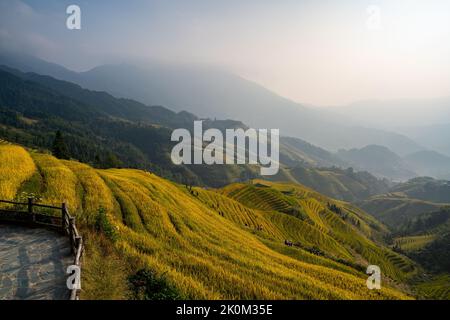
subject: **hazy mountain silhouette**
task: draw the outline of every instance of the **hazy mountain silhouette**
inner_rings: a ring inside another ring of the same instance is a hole
[[[49,75],[59,79],[74,82],[88,89],[106,91],[117,97],[131,98],[149,105],[163,105],[176,111],[186,110],[202,117],[237,119],[253,127],[270,128],[279,128],[282,135],[298,137],[323,148],[336,151],[341,148],[361,148],[370,144],[384,145],[402,155],[412,153],[422,149],[418,144],[402,135],[390,132],[358,126],[342,117],[329,113],[306,107],[277,95],[261,86],[237,76],[218,69],[195,66],[172,65],[155,63],[143,68],[124,64],[120,65],[104,65],[85,72],[78,73],[30,56],[2,54],[0,58],[0,63],[26,72],[31,71],[41,74]]]
[[[162,170],[172,178],[181,181],[187,177],[196,178],[197,182],[217,186],[251,177],[253,173],[242,169],[251,169],[244,166],[237,168],[229,166],[201,166],[179,167],[172,165],[168,155],[173,144],[170,139],[170,132],[176,128],[186,128],[192,130],[193,120],[200,120],[197,116],[187,112],[174,112],[162,106],[147,106],[136,101],[122,98],[116,98],[106,92],[87,90],[76,84],[35,73],[23,73],[15,69],[0,65],[0,137],[15,142],[19,142],[27,146],[48,148],[55,130],[63,131],[70,144],[71,156],[85,162],[96,163],[99,154],[115,154],[124,166]],[[302,165],[310,167],[325,166],[335,166],[348,167],[344,162],[331,153],[297,138],[281,137],[280,160],[282,165]],[[217,128],[223,131],[230,128],[249,128],[243,122],[231,120],[202,119],[204,128]],[[170,176],[173,172],[178,176]]]
[[[443,124],[437,124],[425,126],[410,127],[406,127],[398,128],[397,131],[410,137],[422,145],[426,146],[441,153],[443,153],[450,158],[450,121],[450,117],[446,119],[449,123]],[[450,112],[450,102],[447,108]]]
[[[380,177],[390,178],[396,180],[406,180],[417,176],[417,174],[409,168],[407,163],[399,156],[384,146],[370,145],[360,149],[341,150],[337,153],[338,157],[351,164],[352,164],[355,169],[368,171]]]
[[[325,108],[323,110],[327,112],[333,112],[361,125],[392,131],[406,136],[413,140],[419,144],[428,148],[450,156],[450,141],[448,138],[450,135],[450,97],[441,97],[443,98],[410,100],[408,99],[386,100],[388,101],[379,100],[361,101],[345,106]]]
[[[450,179],[450,158],[437,152],[433,151],[420,151],[415,153],[408,155],[404,158],[409,167],[419,174],[425,176],[429,176],[437,178],[446,179]]]
[[[443,98],[425,99],[406,99],[384,100],[372,100],[360,101],[344,106],[325,108],[325,110],[330,110],[365,125],[369,125],[378,128],[401,130],[401,128],[431,126],[438,124],[448,124],[450,121],[450,97],[441,97]]]

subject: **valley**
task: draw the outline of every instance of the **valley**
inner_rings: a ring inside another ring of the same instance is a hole
[[[450,299],[450,284],[446,281],[450,267],[449,245],[450,225],[450,204],[448,200],[448,193],[444,191],[448,186],[448,182],[434,180],[430,178],[417,178],[394,187],[391,193],[375,196],[356,204],[373,215],[388,226],[391,231],[391,236],[387,241],[395,251],[403,254],[420,264],[423,268],[424,272],[412,281],[420,297],[431,299]]]
[[[80,318],[97,310],[99,317],[161,314],[160,319],[286,318],[307,313],[365,317],[365,313],[388,316],[391,307],[407,318],[429,300],[450,301],[450,0],[372,1],[208,1],[170,0],[104,1],[0,0],[0,305],[6,315],[8,303],[16,317],[23,311],[64,316],[55,310],[59,302],[33,303],[32,309],[9,300],[74,300],[73,314]],[[107,305],[86,302],[106,299]],[[356,312],[354,307],[360,304],[364,312]]]

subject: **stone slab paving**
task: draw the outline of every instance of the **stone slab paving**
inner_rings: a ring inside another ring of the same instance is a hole
[[[23,227],[14,225],[0,224],[0,300],[60,300],[69,298],[69,292],[66,286],[66,281],[67,277],[65,273],[66,267],[73,263],[73,258],[70,251],[69,239],[56,232],[44,229]]]

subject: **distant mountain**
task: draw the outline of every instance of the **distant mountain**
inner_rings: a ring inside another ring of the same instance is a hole
[[[280,128],[282,135],[300,138],[323,148],[334,151],[343,148],[360,148],[370,144],[384,145],[402,155],[424,149],[409,138],[395,133],[359,126],[354,122],[346,121],[344,117],[336,117],[333,113],[320,111],[306,107],[277,95],[270,91],[250,81],[218,69],[195,66],[179,66],[155,63],[144,68],[128,65],[107,65],[98,67],[86,72],[77,73],[29,56],[2,54],[0,58],[0,63],[25,71],[31,71],[76,83],[88,89],[106,91],[117,97],[134,99],[148,105],[163,105],[177,111],[186,110],[201,117],[238,119],[252,127],[269,128]]]
[[[402,193],[406,195],[410,198],[420,199],[421,200],[440,203],[450,203],[450,181],[442,180],[438,180],[428,177],[418,177],[410,180],[404,183],[401,183],[396,185],[390,189],[391,192]]]
[[[339,150],[334,156],[344,162],[343,167],[352,167],[359,171],[368,171],[379,177],[400,181],[407,180],[419,176],[426,176],[438,179],[450,179],[450,158],[437,152],[429,150],[420,151],[401,157],[394,153],[394,152],[383,146],[370,145],[361,149]]]
[[[98,166],[117,166],[134,167],[153,170],[176,181],[213,186],[220,186],[230,182],[241,181],[258,176],[258,169],[247,166],[174,166],[170,160],[170,152],[172,144],[169,137],[173,128],[186,128],[191,130],[193,121],[198,119],[195,115],[185,112],[176,113],[164,107],[158,106],[147,106],[133,100],[116,98],[104,92],[90,91],[72,83],[33,73],[25,73],[6,67],[0,67],[0,137],[29,146],[50,149],[54,133],[58,130],[64,132],[73,158]],[[329,152],[296,138],[281,138],[280,159],[282,166],[301,165],[312,167],[329,165],[336,166],[346,164]],[[242,122],[231,120],[216,120],[204,119],[204,128],[214,127],[223,130],[227,128],[247,128]],[[113,156],[117,156],[119,161],[105,161]]]
[[[337,151],[337,156],[348,163],[350,163],[355,169],[360,170],[368,171],[378,176],[395,180],[406,180],[417,176],[417,174],[409,168],[408,164],[399,156],[384,146],[370,145],[360,149],[342,150]]]
[[[379,128],[390,129],[431,126],[438,124],[450,123],[450,97],[441,97],[443,98],[425,99],[407,99],[385,100],[374,100],[358,101],[348,105],[335,107],[326,108],[359,123]]]
[[[396,131],[409,137],[413,139],[422,145],[426,146],[431,149],[435,150],[449,157],[450,157],[450,139],[447,137],[450,137],[450,117],[448,118],[443,118],[443,120],[449,122],[444,124],[436,124],[427,126],[423,126],[410,127],[412,126],[404,127],[400,127],[395,129]],[[450,102],[447,108],[450,110]]]
[[[445,205],[437,203],[411,198],[402,193],[388,193],[383,195],[377,195],[358,203],[357,206],[361,208],[382,222],[394,229],[402,228],[407,221],[415,218],[424,213],[432,212],[440,210]]]
[[[280,162],[288,166],[296,166],[300,162],[305,165],[316,167],[337,167],[346,168],[350,165],[331,152],[311,144],[301,139],[290,137],[280,137]]]
[[[35,148],[51,149],[55,131],[62,131],[68,148],[68,156],[97,167],[128,167],[150,170],[176,181],[185,183],[218,186],[255,176],[253,169],[248,166],[175,166],[170,159],[170,153],[173,143],[170,139],[172,128],[177,127],[192,128],[192,121],[198,117],[185,112],[176,113],[163,107],[150,107],[131,100],[117,99],[103,92],[89,91],[71,83],[35,74],[24,74],[17,71],[8,72],[0,67],[0,138]],[[242,123],[229,120],[223,121],[205,120],[205,127],[241,127]]]
[[[0,70],[4,70],[8,73],[24,80],[38,84],[55,93],[78,101],[84,104],[85,109],[79,111],[83,112],[87,110],[98,112],[102,114],[135,122],[163,125],[167,127],[179,127],[192,126],[192,122],[198,118],[194,115],[187,112],[181,112],[177,113],[162,106],[148,106],[129,99],[118,99],[105,92],[87,90],[71,82],[58,80],[49,76],[45,76],[34,73],[24,73],[4,66],[0,66]]]
[[[442,179],[450,179],[450,157],[446,156],[434,151],[421,151],[405,156],[404,159],[407,164],[411,168],[420,175],[425,176],[429,176]]]
[[[419,99],[411,100],[405,99],[389,100],[385,101],[381,100],[376,100],[360,101],[344,106],[323,108],[324,112],[333,112],[343,117],[352,122],[357,123],[361,126],[366,126],[394,132],[406,136],[421,145],[444,154],[450,157],[450,141],[448,138],[450,135],[450,97],[443,97],[432,99]],[[390,148],[399,154],[405,155],[393,148]]]
[[[5,67],[0,68],[0,138],[38,148],[50,149],[55,132],[60,129],[64,134],[68,144],[71,157],[98,167],[119,166],[140,168],[155,171],[176,181],[213,186],[221,186],[229,182],[242,181],[258,176],[258,169],[247,166],[173,166],[169,157],[171,147],[170,134],[172,129],[182,127],[192,130],[192,121],[198,119],[195,115],[185,112],[176,113],[161,106],[150,107],[128,99],[118,99],[106,93],[87,90],[75,84],[32,73],[25,73]],[[378,193],[384,193],[388,187],[385,181],[379,180],[368,173],[344,170],[348,165],[331,153],[297,138],[282,137],[280,141],[280,158],[282,174],[272,177],[277,180],[303,183],[330,196],[351,201],[364,199]],[[223,130],[227,128],[247,128],[242,122],[231,120],[215,120],[205,119],[204,128],[213,127]],[[109,161],[113,155],[118,157],[117,161]],[[336,168],[324,169],[317,167],[333,166]]]

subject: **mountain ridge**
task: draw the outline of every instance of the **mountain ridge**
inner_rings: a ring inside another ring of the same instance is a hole
[[[33,71],[77,83],[90,89],[106,91],[122,97],[133,98],[150,105],[164,105],[178,111],[185,109],[202,117],[239,119],[250,126],[260,128],[278,128],[282,130],[282,135],[300,138],[326,149],[334,151],[342,148],[363,147],[369,144],[384,144],[402,154],[412,153],[424,149],[406,136],[380,130],[344,124],[333,115],[310,109],[273,93],[265,88],[219,69],[209,69],[178,66],[155,65],[153,71],[147,72],[148,68],[127,68],[122,65],[105,66],[81,73],[73,72],[51,63],[47,68],[45,62],[32,57],[20,55],[13,57],[3,54],[0,58],[0,63],[4,61],[11,66],[22,71]]]
[[[96,165],[98,154],[104,153],[106,158],[111,158],[117,155],[123,166],[150,169],[176,180],[188,183],[218,186],[255,177],[255,168],[236,166],[232,168],[228,166],[171,166],[169,155],[171,146],[170,133],[172,129],[181,127],[192,129],[192,123],[198,117],[186,112],[174,112],[164,107],[146,106],[132,100],[115,98],[107,93],[87,90],[75,84],[32,73],[25,74],[3,66],[0,70],[0,82],[3,78],[5,84],[0,92],[2,122],[4,127],[0,127],[2,137],[31,146],[50,149],[55,130],[63,130],[71,146],[71,155],[79,160]],[[319,166],[346,166],[344,162],[331,153],[297,138],[280,137],[282,167],[302,165],[308,167],[310,171]],[[230,128],[247,128],[242,122],[231,120],[216,120],[204,119],[204,126],[222,129]],[[372,183],[373,179],[368,176],[363,185]],[[110,161],[104,165],[118,166]],[[20,92],[20,100],[14,92]],[[329,194],[341,198],[338,193]]]
[[[340,150],[336,153],[338,157],[354,166],[355,169],[369,171],[378,176],[395,180],[407,180],[417,176],[417,173],[411,170],[406,162],[399,156],[385,146],[373,145],[369,145],[360,149]]]

